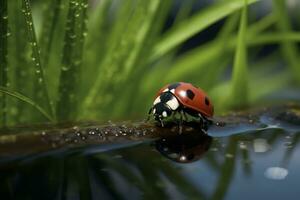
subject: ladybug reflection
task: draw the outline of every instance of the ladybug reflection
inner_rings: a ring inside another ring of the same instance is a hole
[[[213,138],[204,133],[200,133],[202,134],[183,134],[161,139],[155,142],[155,146],[158,151],[163,155],[169,159],[176,162],[183,163],[188,163],[196,161],[200,159],[208,150],[210,146]]]
[[[170,117],[174,117],[178,113],[180,117],[180,125],[183,121],[187,121],[187,114],[199,120],[201,127],[205,130],[207,130],[207,126],[213,116],[214,110],[213,104],[209,98],[203,90],[189,83],[181,82],[177,83],[169,84],[160,89],[156,96],[152,106],[149,111],[149,117],[151,113],[154,117],[154,119],[161,123],[161,126],[164,126],[163,119]]]

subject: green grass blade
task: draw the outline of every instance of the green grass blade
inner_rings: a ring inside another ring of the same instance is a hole
[[[237,106],[242,106],[247,105],[248,99],[248,80],[247,59],[247,46],[246,42],[247,26],[247,0],[244,0],[244,6],[242,10],[239,30],[238,35],[237,44],[235,53],[234,64],[232,73],[231,88],[231,92],[230,103],[232,103]]]
[[[43,5],[46,6],[43,17],[42,24],[41,32],[39,36],[40,45],[41,51],[41,60],[45,74],[46,81],[47,81],[48,90],[50,99],[57,99],[57,95],[58,91],[60,70],[63,52],[65,31],[66,31],[65,27],[67,18],[69,1],[59,0],[50,0]],[[53,108],[55,108],[55,103],[57,102],[53,102]]]
[[[151,30],[153,23],[154,18],[160,4],[160,0],[152,0],[152,1],[148,3],[145,7],[146,7],[144,15],[146,14],[148,16],[144,18],[144,19],[140,25],[139,30],[136,32],[135,37],[132,42],[133,44],[133,48],[128,55],[128,57],[124,66],[124,72],[125,76],[130,72],[137,62],[138,61],[138,57],[142,51],[143,49],[143,45],[144,45]],[[144,1],[143,4],[145,4]]]
[[[131,23],[129,23],[131,19],[133,19],[132,15],[135,8],[133,5],[133,0],[129,0],[120,2],[115,18],[112,29],[109,34],[109,38],[106,38],[109,43],[108,49],[105,51],[105,55],[99,68],[97,75],[93,84],[87,95],[85,97],[83,102],[82,109],[85,113],[89,113],[92,106],[93,107],[99,107],[104,105],[108,100],[110,95],[104,92],[106,86],[105,83],[112,79],[115,74],[121,73],[121,65],[124,61],[128,52],[128,42],[125,35],[128,33],[129,25],[133,26],[136,22],[131,21]],[[97,100],[97,96],[101,98],[101,101]],[[139,20],[136,17],[135,20]],[[98,94],[102,94],[101,96]]]
[[[211,42],[191,50],[177,58],[174,62],[172,69],[168,74],[168,79],[172,81],[176,80],[193,73],[200,68],[208,68],[208,63],[215,60],[219,60],[226,51],[232,51],[236,44],[236,35],[231,34],[235,27],[236,16],[232,16],[226,23],[223,29],[219,33],[217,38]],[[278,35],[273,37],[269,34],[265,36],[260,34],[263,31],[269,27],[274,23],[274,17],[269,15],[264,18],[250,26],[247,31],[248,38],[247,39],[247,43],[254,45],[262,45],[266,43],[277,43],[280,39],[282,35]],[[289,35],[287,39],[297,39],[296,33],[295,35]]]
[[[188,1],[184,1],[180,2],[180,9],[179,9],[177,14],[174,20],[173,25],[177,25],[176,24],[181,22],[182,20],[187,19],[188,16],[190,15],[194,5],[195,5],[196,0],[186,0]]]
[[[207,8],[203,11],[183,21],[169,30],[157,44],[154,48],[153,54],[149,60],[154,60],[162,56],[197,33],[203,30],[221,19],[242,8],[244,4],[242,0],[232,0],[228,1],[222,1],[211,6],[211,7]],[[249,0],[247,4],[249,4],[259,1],[257,0]]]
[[[99,65],[105,52],[105,48],[106,42],[107,33],[109,32],[110,28],[108,22],[109,24],[109,12],[113,1],[109,0],[103,0],[98,3],[94,9],[95,10],[90,10],[91,14],[89,16],[89,22],[87,25],[87,30],[88,28],[85,47],[86,51],[84,55],[86,56],[86,60],[85,61],[87,66],[93,70]],[[88,65],[96,65],[95,67],[91,67]]]
[[[56,110],[57,115],[58,119],[63,120],[67,120],[74,119],[77,111],[77,94],[79,86],[79,79],[80,69],[82,61],[82,55],[84,42],[84,38],[86,31],[85,23],[86,21],[86,13],[88,5],[86,0],[69,0],[69,10],[67,20],[65,36],[65,42],[63,55],[62,62],[61,72],[59,84],[59,94]]]
[[[47,6],[45,12],[43,21],[43,25],[40,39],[39,41],[41,49],[41,60],[43,64],[44,67],[47,68],[50,57],[51,51],[51,47],[53,43],[55,34],[55,30],[56,30],[59,23],[60,18],[59,18],[63,5],[62,0],[52,0],[47,2]]]
[[[139,0],[140,1],[124,2],[124,13],[129,13],[129,17],[120,26],[117,21],[116,27],[113,31],[111,41],[111,45],[110,49],[107,53],[101,66],[101,69],[95,83],[91,89],[84,102],[84,109],[82,110],[88,111],[91,107],[95,108],[96,106],[100,113],[101,108],[108,110],[108,106],[104,106],[111,102],[113,94],[118,93],[119,95],[123,95],[124,90],[119,87],[132,77],[131,75],[135,71],[139,71],[145,62],[148,49],[144,47],[148,44],[149,38],[153,30],[151,25],[155,24],[155,16],[161,2],[157,0],[146,2]],[[120,22],[122,22],[122,14],[120,14]],[[107,80],[113,80],[109,85]],[[123,25],[127,23],[127,27]],[[119,30],[116,34],[115,30]],[[111,112],[107,112],[106,116]]]
[[[209,76],[209,80],[213,81],[215,80],[207,71],[214,70],[212,68],[219,68],[216,71],[221,73],[222,71],[219,67],[219,61],[221,60],[225,61],[225,58],[228,57],[228,51],[227,47],[228,39],[231,36],[232,32],[236,26],[238,19],[237,15],[232,15],[226,22],[224,26],[219,33],[217,37],[213,42],[203,45],[200,47],[190,51],[176,59],[174,64],[167,77],[168,82],[173,81],[180,80],[184,78],[184,77],[188,77],[194,75],[198,76],[199,82],[200,84],[207,77]],[[218,64],[216,65],[212,65],[213,62],[214,64],[217,60]],[[217,76],[218,73],[212,74]],[[205,77],[201,76],[206,73]],[[219,57],[219,59],[215,58]]]
[[[44,76],[44,72],[41,64],[39,47],[37,42],[35,30],[33,22],[31,9],[30,5],[29,0],[23,0],[22,3],[22,12],[25,19],[26,26],[26,30],[28,35],[28,40],[30,44],[32,52],[32,53],[31,57],[34,64],[34,91],[35,101],[42,105],[54,115],[54,111],[51,103],[49,97],[48,90]]]
[[[8,41],[8,59],[9,71],[10,87],[27,96],[32,96],[33,90],[33,81],[27,81],[30,80],[34,80],[33,68],[33,64],[30,55],[30,45],[28,41],[26,36],[27,34],[26,29],[26,25],[24,17],[21,11],[22,7],[22,1],[10,1],[8,5],[9,21],[9,28],[11,35]],[[9,109],[8,115],[10,124],[28,122],[34,119],[38,118],[32,114],[33,107],[22,106],[24,105],[24,103],[15,99],[11,99],[8,103]]]
[[[8,9],[7,0],[1,0],[0,3],[0,86],[5,87],[7,86],[8,82],[8,77],[7,72],[8,74],[8,70],[7,53],[8,55],[7,47],[8,29]],[[6,100],[5,96],[0,95],[0,125],[4,126],[6,125],[7,107]]]
[[[110,19],[111,12],[111,8],[113,1],[109,0],[102,0],[93,8],[89,8],[89,14],[88,18],[89,18],[87,25],[87,33],[85,45],[83,55],[83,62],[82,66],[85,66],[84,73],[81,74],[84,81],[80,85],[80,99],[84,98],[87,92],[87,88],[91,88],[98,75],[96,72],[99,71],[99,67],[107,50],[111,44],[107,39],[109,36],[111,28]]]
[[[284,56],[293,75],[295,80],[300,84],[300,62],[298,50],[297,46],[295,43],[288,41],[283,41],[281,45],[281,49]],[[276,16],[277,22],[277,26],[280,32],[284,34],[290,31],[291,31],[291,26],[289,21],[289,17],[287,11],[286,5],[286,1],[284,0],[273,0],[274,8],[274,12]]]
[[[300,42],[300,32],[298,32],[288,31],[290,32],[280,33],[266,32],[255,37],[254,38],[250,37],[247,42],[249,45],[254,46],[260,46],[268,44],[274,44]],[[296,57],[295,58],[296,60]]]
[[[54,121],[53,117],[44,109],[37,103],[33,100],[32,99],[21,94],[17,92],[9,90],[9,89],[4,87],[0,87],[0,93],[8,95],[18,99],[32,106],[38,111],[46,118],[51,121]]]

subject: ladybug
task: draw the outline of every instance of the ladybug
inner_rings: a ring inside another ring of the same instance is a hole
[[[214,109],[212,102],[203,90],[189,83],[181,82],[169,84],[160,89],[156,96],[152,106],[149,111],[149,116],[152,114],[155,120],[161,123],[161,126],[164,126],[163,119],[172,116],[174,117],[178,112],[180,115],[180,119],[179,123],[182,124],[184,117],[187,121],[187,114],[198,119],[203,129],[207,131],[208,122],[211,122],[211,118],[213,117]]]

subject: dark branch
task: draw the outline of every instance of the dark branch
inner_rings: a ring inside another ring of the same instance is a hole
[[[103,125],[94,123],[70,125],[60,125],[56,126],[50,125],[45,125],[26,128],[17,128],[0,130],[0,156],[18,156],[28,154],[37,153],[64,148],[70,148],[94,145],[98,145],[114,143],[127,143],[131,141],[140,141],[151,140],[175,135],[179,133],[179,128],[177,123],[169,123],[163,128],[153,122],[132,122],[110,123]],[[254,131],[258,129],[273,128],[278,128],[291,129],[290,124],[298,126],[298,131],[300,124],[300,111],[299,106],[291,105],[287,106],[264,108],[248,112],[235,112],[226,116],[216,117],[215,121],[225,122],[226,126],[217,126],[214,124],[209,127],[208,132],[209,136],[217,137],[226,136],[247,131]],[[203,134],[198,124],[193,122],[185,122],[183,126],[182,134]]]

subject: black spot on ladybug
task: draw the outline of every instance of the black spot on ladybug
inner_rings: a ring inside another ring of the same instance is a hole
[[[188,89],[186,92],[188,98],[192,100],[193,99],[195,95],[192,91]]]
[[[176,83],[172,84],[169,86],[168,87],[169,90],[175,89],[181,84],[179,83]]]
[[[205,103],[208,107],[210,103],[208,98],[206,96],[205,99]]]
[[[172,99],[173,98],[174,98],[172,93],[168,92],[164,92],[166,93],[162,93],[160,97],[161,102],[165,103],[166,102]]]

